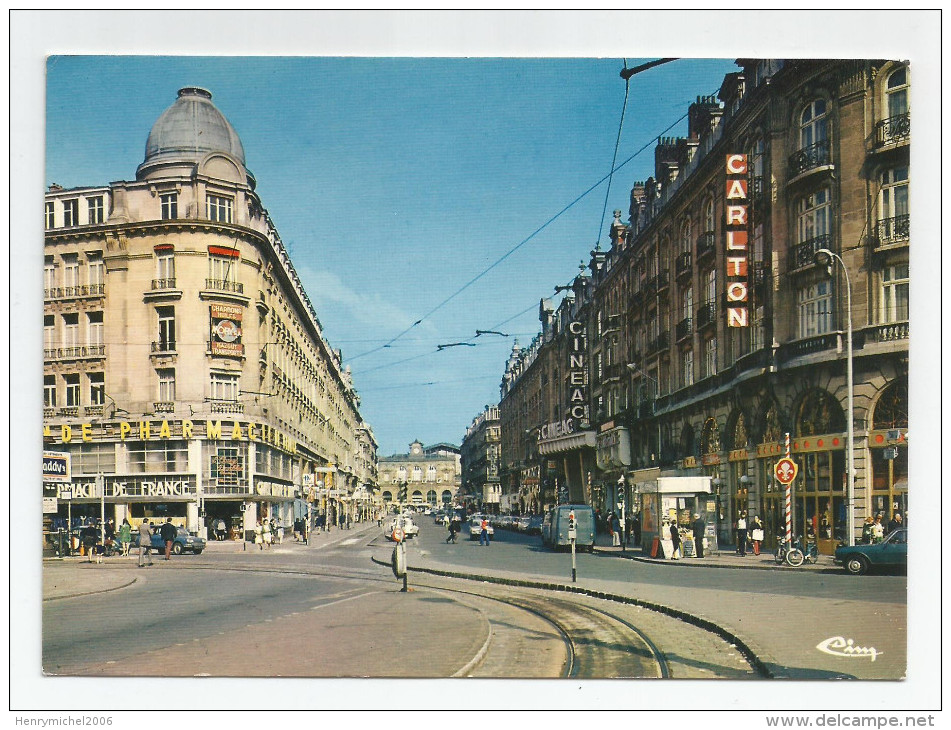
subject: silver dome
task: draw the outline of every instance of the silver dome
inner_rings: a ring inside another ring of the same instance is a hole
[[[160,165],[179,163],[199,162],[210,153],[221,152],[228,154],[244,166],[245,158],[243,147],[239,138],[233,127],[211,101],[211,92],[199,87],[186,87],[179,90],[177,100],[163,112],[153,126],[146,143],[145,161],[139,167],[140,171]]]

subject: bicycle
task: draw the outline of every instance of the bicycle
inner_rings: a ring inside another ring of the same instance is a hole
[[[785,537],[780,537],[774,558],[777,564],[781,564],[785,563],[793,567],[798,567],[802,565],[805,559],[803,551],[797,547],[797,542],[793,542],[792,546],[787,546]]]
[[[797,538],[794,543],[794,548],[798,549],[804,555],[804,560],[817,564],[819,558],[817,544],[815,541],[808,542],[804,547],[801,538]]]

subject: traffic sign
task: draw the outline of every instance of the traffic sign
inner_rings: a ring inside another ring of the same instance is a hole
[[[786,485],[792,483],[798,473],[798,465],[791,458],[783,457],[777,461],[775,468],[775,475],[777,480],[782,484]]]

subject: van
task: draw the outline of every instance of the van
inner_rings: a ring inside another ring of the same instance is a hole
[[[568,530],[569,514],[574,513],[576,528],[575,548],[583,548],[592,553],[595,539],[595,522],[593,510],[590,506],[578,504],[563,504],[552,507],[545,516],[541,529],[542,543],[555,550],[571,546],[568,536]]]

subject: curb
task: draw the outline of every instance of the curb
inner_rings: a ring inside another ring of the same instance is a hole
[[[746,642],[737,635],[705,618],[672,607],[627,596],[558,583],[553,583],[470,574],[436,569],[409,566],[408,571],[481,582],[579,594],[641,607],[676,618],[708,631],[733,644],[762,677],[770,679],[776,678],[765,662],[760,658]],[[371,556],[371,561],[379,565],[389,566],[389,564]]]
[[[762,570],[769,571],[780,569],[786,572],[790,571],[823,573],[840,572],[836,566],[818,566],[810,567],[802,566],[796,567],[783,564],[757,565],[753,564],[747,565],[720,564],[704,562],[676,561],[639,556],[632,554],[628,555],[616,553],[595,547],[594,552],[598,554],[616,557],[654,565],[664,565],[672,567],[703,568],[738,570]]]
[[[122,589],[130,586],[137,582],[139,578],[132,578],[129,582],[119,585],[98,590],[88,591],[55,596],[43,597],[43,602],[53,601],[77,597],[106,593]]]

